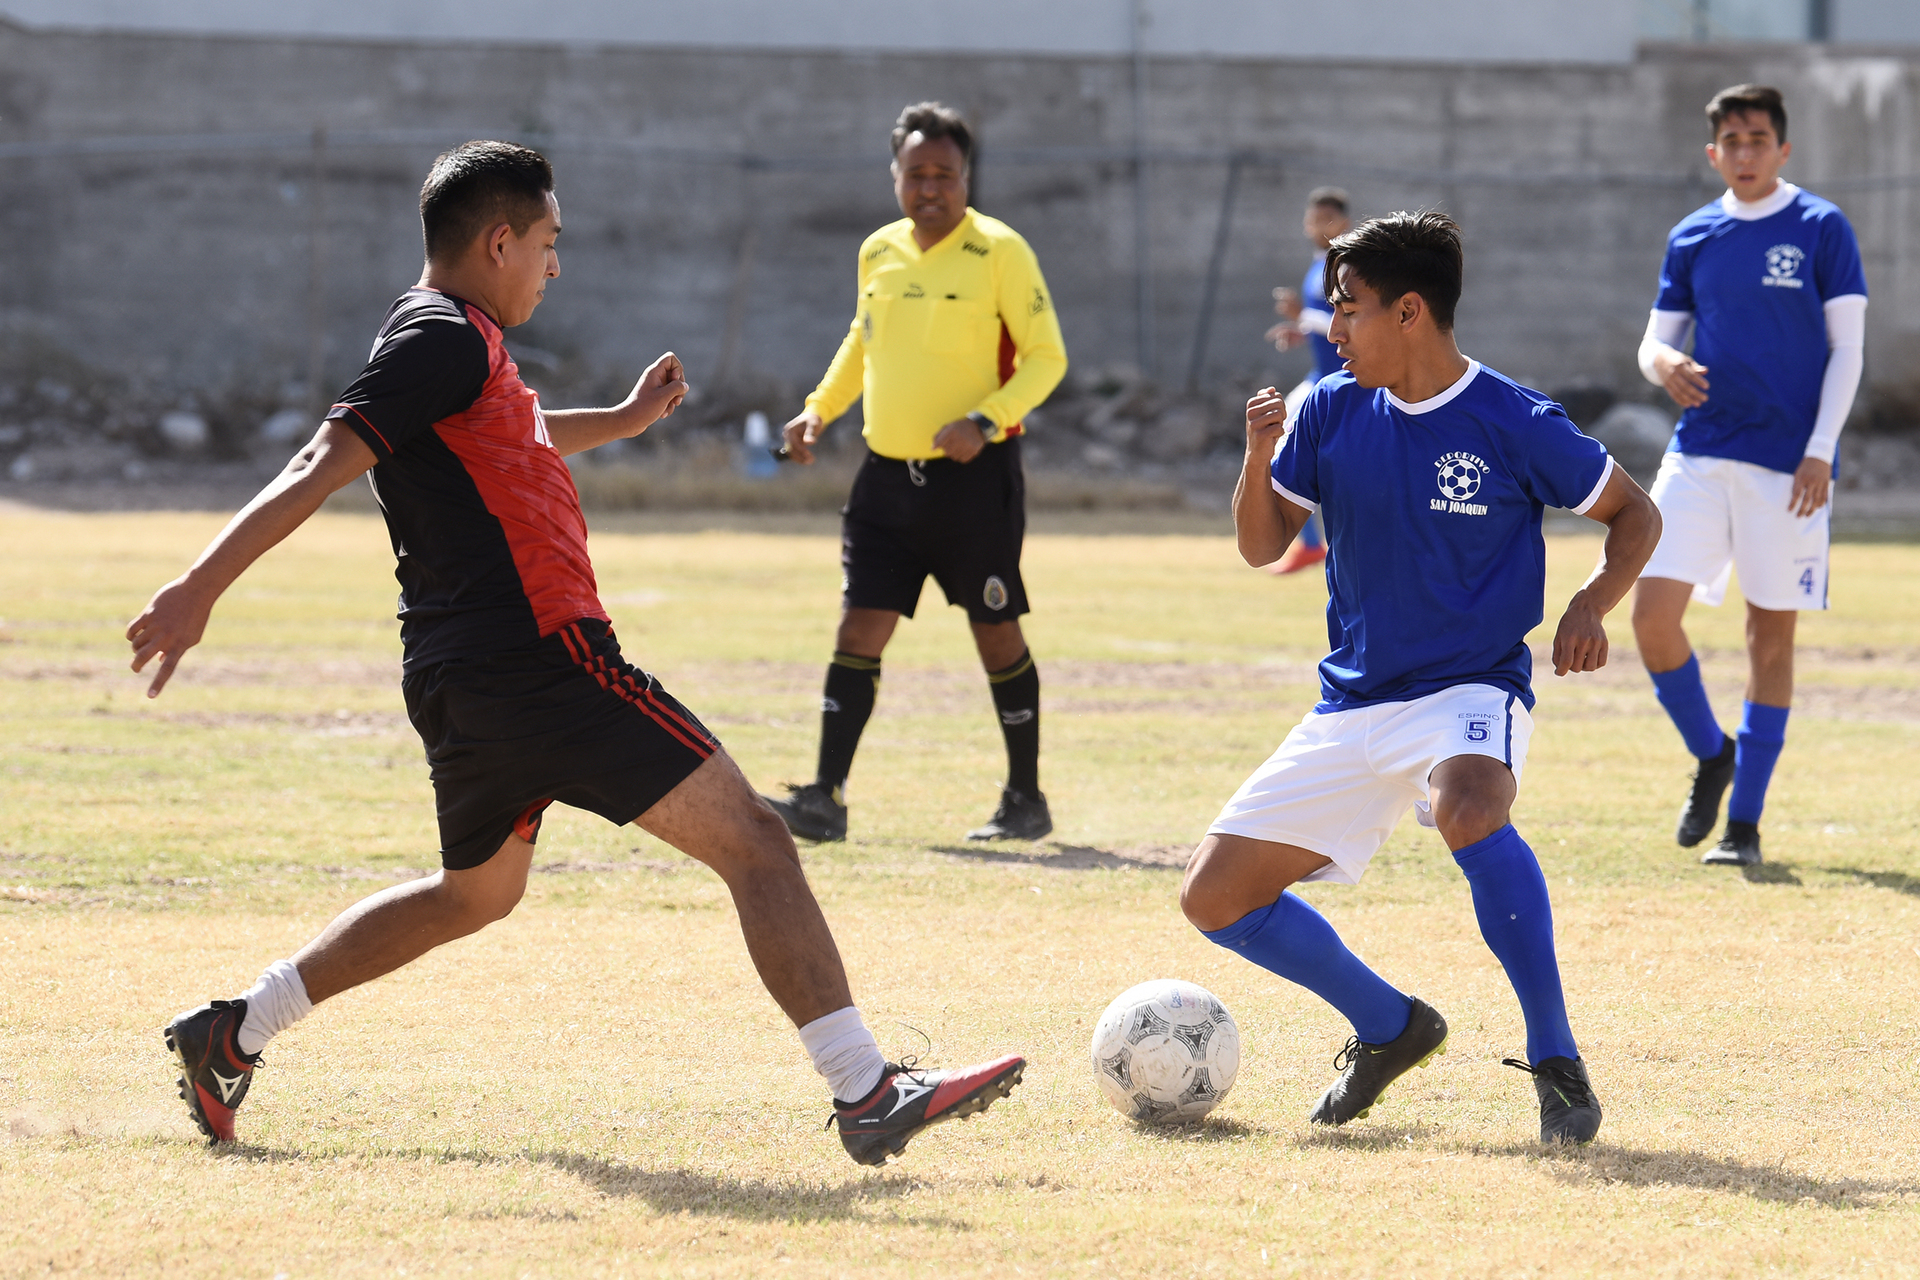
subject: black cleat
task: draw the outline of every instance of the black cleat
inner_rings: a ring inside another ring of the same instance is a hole
[[[827,1127],[837,1125],[846,1151],[860,1165],[879,1166],[903,1152],[909,1140],[927,1127],[957,1118],[964,1119],[987,1109],[993,1101],[1007,1096],[1021,1080],[1026,1060],[1016,1054],[981,1064],[952,1070],[922,1071],[909,1064],[888,1064],[879,1084],[864,1100],[849,1103],[837,1099]]]
[[[1412,1010],[1406,1030],[1390,1044],[1374,1045],[1353,1036],[1333,1061],[1342,1073],[1325,1092],[1308,1117],[1311,1123],[1338,1126],[1366,1116],[1392,1082],[1416,1067],[1423,1067],[1434,1057],[1445,1052],[1448,1030],[1444,1017],[1418,998],[1412,998]]]
[[[1719,754],[1711,759],[1702,759],[1692,778],[1692,785],[1676,831],[1678,845],[1689,848],[1696,846],[1711,833],[1718,819],[1721,800],[1733,777],[1736,755],[1736,738],[1732,735],[1725,735],[1725,742]]]
[[[786,784],[789,795],[785,800],[762,796],[781,818],[794,836],[816,842],[837,842],[846,839],[848,808],[836,798],[835,789],[819,782],[802,785]]]
[[[180,1060],[184,1073],[179,1079],[179,1091],[199,1129],[215,1144],[235,1141],[234,1114],[248,1091],[253,1070],[262,1063],[260,1056],[241,1053],[235,1037],[247,1013],[244,1000],[216,1000],[177,1016],[162,1032],[167,1046]]]
[[[1027,795],[1007,787],[1003,791],[1000,804],[986,825],[966,833],[969,840],[985,841],[1003,839],[1036,840],[1048,835],[1054,828],[1044,794]]]
[[[1709,865],[1731,865],[1745,867],[1757,865],[1763,861],[1757,824],[1729,819],[1719,843],[1701,856],[1701,863]]]
[[[1555,1056],[1533,1065],[1515,1059],[1503,1059],[1503,1064],[1528,1072],[1532,1077],[1540,1105],[1540,1139],[1542,1143],[1583,1145],[1592,1142],[1602,1123],[1602,1108],[1592,1088],[1584,1060]]]

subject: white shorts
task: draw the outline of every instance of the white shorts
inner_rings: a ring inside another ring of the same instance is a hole
[[[1737,570],[1744,599],[1763,609],[1782,611],[1826,610],[1831,502],[1809,517],[1794,516],[1789,509],[1793,476],[1738,460],[1670,453],[1664,457],[1651,494],[1663,517],[1663,535],[1641,576],[1695,584],[1693,598],[1711,606],[1722,604],[1732,571]]]
[[[1428,801],[1428,775],[1445,759],[1468,754],[1500,758],[1520,779],[1533,727],[1530,713],[1515,694],[1486,684],[1460,685],[1417,699],[1307,716],[1232,797],[1208,831],[1301,847],[1333,860],[1303,879],[1355,884],[1409,807],[1418,807],[1421,825],[1433,826]]]

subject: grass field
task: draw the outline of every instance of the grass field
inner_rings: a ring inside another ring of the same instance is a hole
[[[240,1119],[242,1145],[210,1153],[178,1104],[157,1029],[178,1009],[239,990],[356,896],[434,865],[432,807],[419,747],[400,711],[389,549],[372,517],[324,514],[242,580],[164,698],[149,704],[125,668],[124,622],[220,525],[212,515],[48,515],[12,510],[0,523],[0,1115],[0,1274],[411,1275],[1920,1275],[1920,548],[1853,544],[1835,550],[1833,614],[1804,619],[1801,693],[1765,823],[1769,863],[1747,876],[1701,867],[1670,838],[1687,764],[1615,617],[1616,665],[1594,677],[1541,681],[1537,731],[1516,817],[1547,868],[1574,1022],[1608,1115],[1592,1149],[1542,1150],[1529,1081],[1497,1063],[1524,1046],[1512,993],[1476,934],[1466,888],[1436,836],[1405,822],[1361,887],[1307,889],[1359,952],[1450,1017],[1451,1050],[1345,1132],[1311,1132],[1303,1120],[1348,1029],[1318,1001],[1205,943],[1178,914],[1178,864],[1221,802],[1311,702],[1324,587],[1247,571],[1219,534],[1118,535],[1063,523],[1030,539],[1031,637],[1046,687],[1044,782],[1061,826],[1047,843],[979,850],[959,837],[992,809],[1001,747],[959,617],[932,593],[896,642],[853,784],[855,839],[805,854],[867,1015],[887,1050],[954,1064],[1017,1049],[1032,1059],[1025,1085],[982,1120],[931,1131],[886,1170],[857,1170],[822,1129],[827,1095],[752,972],[718,881],[651,839],[572,811],[548,819],[527,900],[509,920],[330,1003],[274,1043]],[[601,586],[628,650],[705,717],[762,787],[808,776],[839,570],[831,526],[808,520],[714,531],[659,519],[595,532]],[[1136,1130],[1099,1101],[1083,1057],[1093,1021],[1113,994],[1153,975],[1204,982],[1236,1013],[1247,1047],[1239,1084],[1204,1126],[1166,1132]],[[1723,719],[1738,714],[1739,614],[1699,612],[1694,631]],[[1596,540],[1553,539],[1549,615],[1591,564]]]

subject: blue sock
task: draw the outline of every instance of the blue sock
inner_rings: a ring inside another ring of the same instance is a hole
[[[1735,770],[1727,814],[1729,820],[1757,824],[1762,812],[1771,775],[1783,746],[1790,709],[1746,701],[1744,705],[1743,719],[1737,735]]]
[[[1655,686],[1658,699],[1680,732],[1688,750],[1699,759],[1707,760],[1718,756],[1724,747],[1725,735],[1714,716],[1700,674],[1697,656],[1691,652],[1685,664],[1670,671],[1649,674]]]
[[[1202,933],[1208,939],[1317,994],[1350,1020],[1356,1035],[1365,1043],[1385,1044],[1403,1035],[1411,1015],[1411,1000],[1375,974],[1346,947],[1328,921],[1306,901],[1293,893],[1284,893],[1273,905],[1257,910],[1221,930]]]
[[[1546,882],[1534,853],[1510,823],[1482,840],[1454,852],[1453,856],[1467,876],[1482,936],[1501,963],[1515,991],[1526,1021],[1528,1062],[1534,1065],[1551,1056],[1577,1058],[1579,1054],[1570,1029],[1555,954],[1551,911]]]

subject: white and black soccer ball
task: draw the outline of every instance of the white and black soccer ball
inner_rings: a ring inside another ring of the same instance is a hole
[[[1482,482],[1481,470],[1471,462],[1457,458],[1442,464],[1438,469],[1438,486],[1443,495],[1454,501],[1465,501],[1476,494]]]
[[[1241,1056],[1240,1036],[1233,1018],[1211,993],[1193,983],[1164,979],[1138,984],[1114,1000],[1096,1024],[1091,1043],[1092,1069],[1104,1098],[1125,1116],[1147,1125],[1197,1122],[1224,1098],[1236,1078]]]

